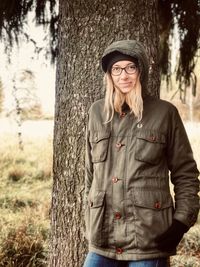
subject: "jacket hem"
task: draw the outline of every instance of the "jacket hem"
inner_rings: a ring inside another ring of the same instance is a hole
[[[121,254],[117,254],[115,250],[113,249],[103,248],[95,247],[95,246],[90,244],[89,247],[89,252],[93,252],[102,256],[113,259],[118,260],[126,260],[130,261],[139,260],[151,259],[160,258],[170,257],[171,256],[176,255],[176,250],[173,251],[169,253],[166,252],[156,251],[149,252],[145,251],[141,251],[137,249],[136,250],[135,252],[131,251],[125,251]]]

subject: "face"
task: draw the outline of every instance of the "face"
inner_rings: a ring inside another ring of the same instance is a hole
[[[131,61],[125,60],[121,61],[119,61],[114,64],[113,65],[111,71],[111,76],[115,87],[117,87],[122,93],[126,94],[130,92],[134,87],[138,78],[139,72],[137,68],[134,74],[129,74],[123,69],[120,75],[117,76],[112,74],[112,70],[120,70],[117,68],[126,68],[127,71],[132,73],[136,69],[134,69],[135,64]]]

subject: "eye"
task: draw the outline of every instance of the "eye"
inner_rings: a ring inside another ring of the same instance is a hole
[[[117,67],[114,67],[113,66],[112,71],[117,72],[118,72],[122,69],[121,68],[116,66]]]
[[[111,73],[114,75],[120,75],[121,71],[121,68],[118,66],[115,67],[115,66],[111,69]]]
[[[138,68],[134,65],[130,65],[126,67],[129,69],[127,70],[130,70],[134,71]]]

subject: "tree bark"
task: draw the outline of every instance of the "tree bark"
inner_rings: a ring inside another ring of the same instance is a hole
[[[150,69],[149,90],[151,94],[159,96],[159,88],[160,82],[158,66],[158,40],[157,17],[156,12],[157,4],[157,0],[144,0],[140,1],[126,0],[121,0],[117,1],[111,0],[87,0],[83,1],[77,0],[70,1],[64,0],[60,0],[59,11],[59,53],[57,63],[56,94],[55,113],[54,144],[53,173],[52,209],[51,216],[51,239],[49,261],[49,267],[81,267],[87,251],[87,244],[84,237],[84,219],[83,204],[84,182],[85,129],[87,117],[87,111],[93,101],[103,97],[104,93],[102,80],[103,74],[100,63],[101,56],[106,46],[114,41],[124,39],[137,39],[144,43],[150,59]]]

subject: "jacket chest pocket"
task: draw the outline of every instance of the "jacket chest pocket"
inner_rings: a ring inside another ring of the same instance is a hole
[[[106,130],[101,130],[99,131],[91,131],[90,135],[91,153],[92,157],[92,161],[93,163],[102,162],[106,160],[108,149],[110,133],[110,131]]]
[[[146,162],[152,164],[157,164],[160,160],[163,155],[166,141],[165,135],[160,133],[156,131],[152,131],[148,130],[150,131],[141,131],[136,134],[136,142],[135,159],[141,161]]]

